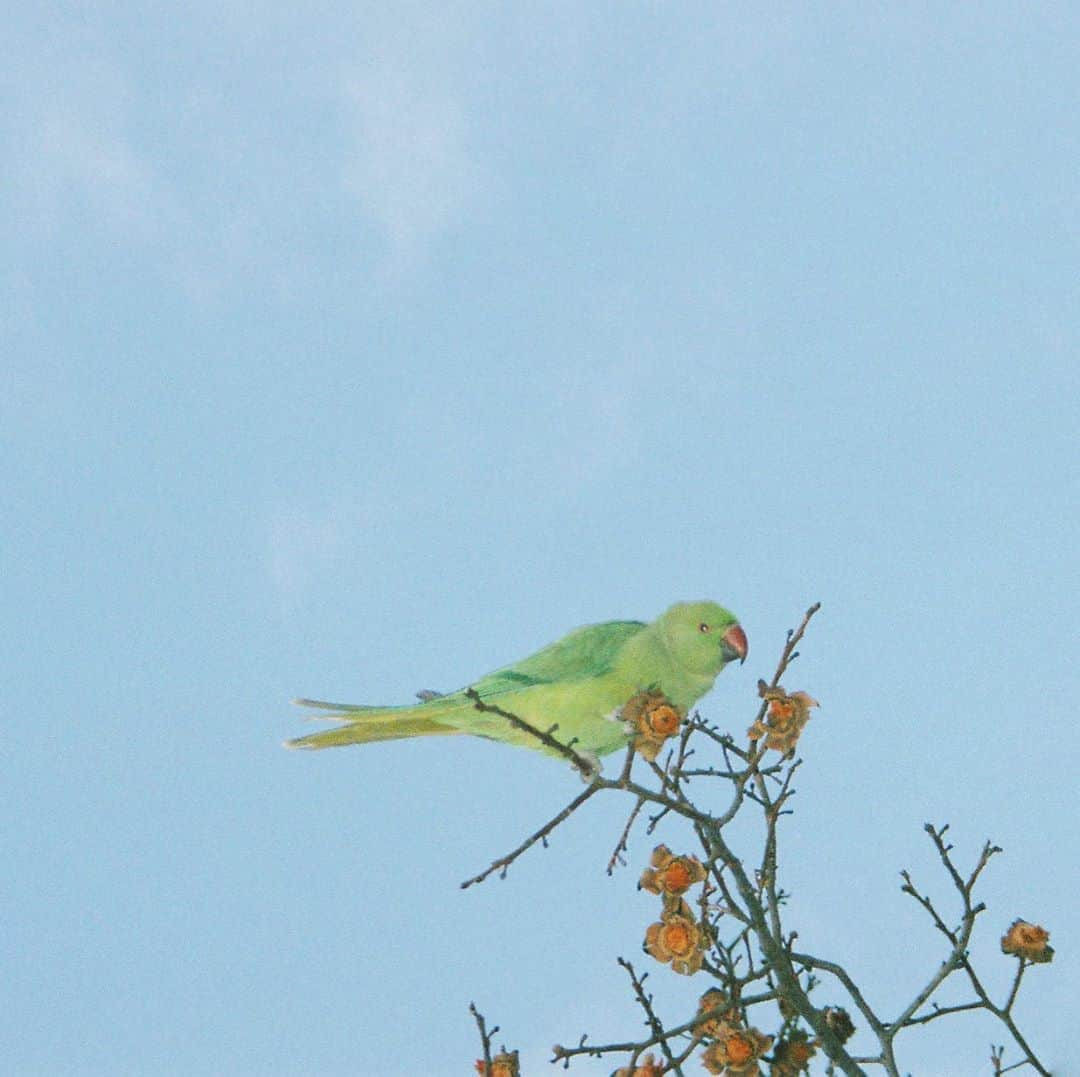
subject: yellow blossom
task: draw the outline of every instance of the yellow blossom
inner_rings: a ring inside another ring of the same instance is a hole
[[[1014,955],[1033,963],[1045,963],[1051,961],[1054,953],[1053,948],[1048,945],[1049,932],[1041,926],[1017,919],[1012,924],[1001,940],[1001,948],[1004,953]]]
[[[651,1053],[645,1056],[636,1067],[627,1066],[616,1071],[611,1077],[662,1077],[667,1071],[666,1065],[656,1061]]]
[[[659,691],[651,690],[638,693],[622,707],[621,716],[633,733],[633,746],[637,752],[650,761],[656,759],[665,741],[678,734],[684,715]]]
[[[702,966],[705,951],[709,944],[708,933],[694,918],[688,905],[680,899],[675,903],[665,908],[659,921],[650,925],[647,930],[644,945],[645,951],[661,963],[670,963],[675,972],[688,975],[697,972]]]
[[[695,1032],[711,1038],[720,1038],[727,1035],[729,1031],[740,1026],[742,1022],[737,1006],[731,1005],[726,1011],[695,1024]],[[729,1005],[729,1000],[726,994],[718,988],[710,988],[699,998],[698,1013],[703,1014]]]
[[[781,685],[771,689],[762,679],[758,681],[759,696],[768,703],[763,719],[757,719],[748,731],[749,738],[755,742],[764,736],[767,748],[777,750],[786,755],[793,754],[798,740],[810,716],[810,709],[820,705],[807,693],[801,690],[788,695]]]
[[[791,1038],[780,1041],[774,1050],[770,1066],[770,1077],[796,1077],[807,1070],[809,1061],[817,1051],[804,1032],[791,1033]]]
[[[693,855],[674,855],[669,848],[661,844],[654,849],[650,862],[651,867],[645,870],[638,885],[651,893],[678,896],[686,892],[690,886],[703,881],[707,875],[703,866]]]
[[[494,1057],[489,1065],[482,1060],[476,1060],[475,1067],[480,1077],[520,1077],[520,1069],[518,1051],[508,1052],[504,1051]]]
[[[759,1061],[772,1044],[774,1038],[752,1029],[729,1029],[724,1036],[710,1045],[701,1058],[702,1063],[709,1073],[726,1077],[758,1077],[761,1073]]]

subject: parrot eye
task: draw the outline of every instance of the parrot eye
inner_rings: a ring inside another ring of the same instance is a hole
[[[699,626],[699,632],[706,633],[710,631],[710,626],[706,623],[702,622]]]

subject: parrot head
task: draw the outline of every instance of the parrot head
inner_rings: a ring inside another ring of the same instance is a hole
[[[744,661],[748,652],[747,637],[737,619],[730,611],[711,601],[676,603],[659,618],[660,631],[672,656],[689,672],[715,676],[732,660]]]

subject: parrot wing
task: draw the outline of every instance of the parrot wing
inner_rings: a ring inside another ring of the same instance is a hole
[[[513,738],[500,735],[507,728],[502,720],[478,715],[464,689],[441,696],[432,696],[413,706],[389,707],[343,704],[311,699],[297,699],[296,703],[323,712],[316,717],[346,723],[338,728],[286,741],[291,748],[317,749],[382,740],[472,732],[504,740]],[[502,697],[541,685],[561,686],[595,679],[610,671],[623,645],[647,626],[641,622],[621,620],[578,628],[530,657],[482,677],[471,686],[483,700]]]
[[[486,675],[471,686],[483,699],[535,685],[589,680],[609,672],[624,644],[647,626],[642,621],[613,621],[579,628],[527,658]]]

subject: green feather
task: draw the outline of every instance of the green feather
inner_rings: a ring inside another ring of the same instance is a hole
[[[626,746],[627,734],[618,717],[619,709],[640,690],[657,686],[677,706],[687,710],[708,690],[732,653],[723,644],[724,632],[737,624],[733,614],[712,602],[678,603],[653,622],[615,621],[579,628],[530,657],[486,675],[467,688],[401,707],[377,707],[301,699],[296,702],[327,713],[317,717],[344,722],[339,727],[286,742],[288,747],[314,749],[413,737],[467,733],[558,755],[529,733],[517,728],[500,715],[479,711],[465,693],[469,689],[541,730],[552,730],[559,741],[581,751],[604,755]]]

